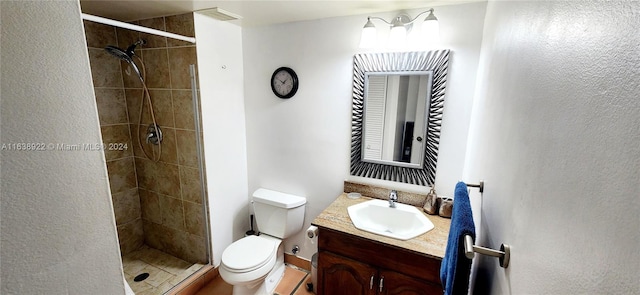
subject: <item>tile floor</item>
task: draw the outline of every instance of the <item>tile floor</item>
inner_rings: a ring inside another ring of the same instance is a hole
[[[291,265],[286,266],[284,276],[274,291],[273,295],[309,295],[314,293],[307,291],[307,283],[311,282],[311,276],[309,272]],[[232,295],[232,286],[223,281],[219,275],[195,294],[198,295]]]
[[[204,264],[195,264],[182,260],[158,250],[149,247],[145,245],[143,247],[122,257],[123,261],[123,268],[126,280],[136,295],[159,295],[164,293],[201,268]],[[149,273],[149,277],[143,281],[135,282],[133,278],[142,273]]]

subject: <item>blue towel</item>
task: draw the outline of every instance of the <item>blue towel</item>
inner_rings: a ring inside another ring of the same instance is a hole
[[[455,194],[453,207],[451,224],[448,239],[445,255],[441,265],[440,276],[445,295],[458,294],[467,294],[468,292],[471,263],[470,259],[466,258],[464,251],[464,235],[471,235],[475,242],[475,227],[466,184],[463,182],[458,182],[455,189]]]

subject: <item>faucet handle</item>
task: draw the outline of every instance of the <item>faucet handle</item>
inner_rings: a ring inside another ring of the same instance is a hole
[[[396,203],[398,199],[397,195],[397,191],[395,190],[391,190],[389,196],[389,207],[392,208],[396,208]]]

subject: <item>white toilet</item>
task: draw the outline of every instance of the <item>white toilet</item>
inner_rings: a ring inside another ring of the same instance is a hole
[[[271,294],[282,277],[284,272],[284,245],[282,240],[301,230],[303,226],[306,198],[261,188],[253,192],[253,202],[254,212],[260,235],[256,236],[247,236],[229,245],[223,252],[219,272],[224,281],[233,285],[233,295],[242,295]]]

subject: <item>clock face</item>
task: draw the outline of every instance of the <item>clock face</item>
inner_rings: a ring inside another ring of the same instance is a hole
[[[297,92],[298,84],[298,79],[296,73],[292,69],[285,67],[281,67],[276,70],[273,74],[271,80],[271,87],[274,94],[280,98],[289,98],[293,96]]]

